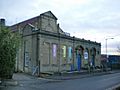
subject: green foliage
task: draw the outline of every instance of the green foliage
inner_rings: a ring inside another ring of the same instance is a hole
[[[11,75],[14,69],[16,58],[17,48],[18,50],[20,38],[19,34],[11,32],[8,28],[3,28],[5,29],[0,30],[0,78],[9,78],[9,75]]]

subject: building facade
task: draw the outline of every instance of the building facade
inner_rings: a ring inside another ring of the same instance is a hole
[[[106,54],[102,54],[101,57],[101,63],[103,66],[108,65],[106,66],[112,69],[110,70],[115,69],[120,69],[120,55],[108,55],[108,59]]]
[[[73,70],[79,71],[84,68],[85,68],[89,65],[96,66],[100,66],[101,46],[101,44],[96,42],[93,42],[89,40],[86,40],[70,36],[69,33],[64,32],[59,26],[58,22],[57,24],[57,19],[55,15],[50,11],[43,13],[36,17],[30,19],[11,26],[10,25],[10,29],[14,32],[19,32],[22,38],[20,47],[17,54],[16,63],[16,70],[18,71],[22,71],[27,73],[36,74],[54,72],[71,71],[75,71]]]

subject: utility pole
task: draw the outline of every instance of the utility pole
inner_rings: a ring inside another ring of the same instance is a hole
[[[113,38],[107,38],[105,39],[106,41],[106,56],[107,62],[105,66],[106,66],[106,70],[107,68],[107,64],[109,61],[108,60],[108,56],[107,45],[107,41],[110,39],[115,39]]]

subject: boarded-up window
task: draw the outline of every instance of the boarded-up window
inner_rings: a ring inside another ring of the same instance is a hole
[[[72,58],[72,47],[68,47],[68,62],[70,62]]]
[[[53,59],[52,64],[57,64],[57,46],[58,45],[54,44],[52,46],[52,55]]]
[[[71,58],[72,58],[72,47],[68,47],[68,57]]]
[[[63,46],[62,50],[63,48],[63,56],[65,59],[66,55],[66,46]]]
[[[48,65],[50,62],[50,44],[46,42],[44,43],[43,54],[43,63],[44,65]]]
[[[26,67],[29,66],[29,53],[27,52],[25,52],[25,65]]]
[[[66,46],[64,44],[62,47],[62,64],[66,64]]]
[[[53,44],[53,48],[52,49],[53,53],[53,57],[56,57],[57,55],[56,56],[57,52],[57,45],[55,44]]]
[[[30,65],[30,53],[31,45],[30,41],[26,40],[24,42],[24,64],[26,67]]]

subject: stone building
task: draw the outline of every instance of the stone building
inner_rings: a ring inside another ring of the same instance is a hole
[[[74,37],[75,36],[71,37],[70,34],[65,32],[60,28],[58,22],[57,24],[57,19],[55,15],[50,11],[43,13],[38,16],[22,22],[18,23],[9,27],[14,32],[18,32],[21,34],[21,38],[22,38],[20,47],[17,54],[16,66],[16,70],[18,71],[22,71],[28,73],[34,74],[45,73],[57,72],[68,71],[72,71],[74,70],[79,71],[84,68],[91,64],[93,66],[100,66],[101,46],[101,44],[96,42],[93,42],[89,40],[86,40]]]

